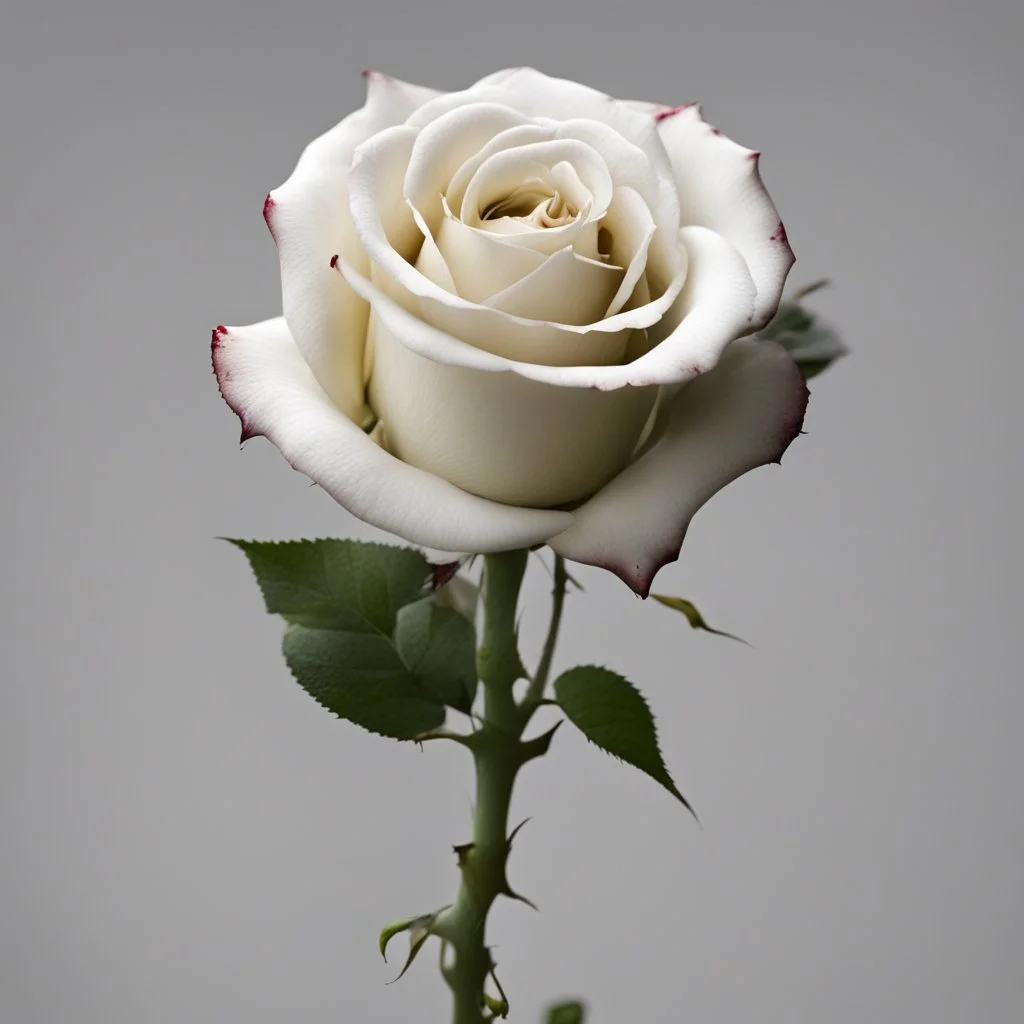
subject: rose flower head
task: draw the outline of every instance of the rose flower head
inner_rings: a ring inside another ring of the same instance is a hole
[[[280,256],[284,316],[258,324],[214,330],[214,366],[223,396],[242,421],[244,437],[261,434],[352,514],[418,545],[449,552],[486,553],[546,544],[568,559],[607,567],[645,597],[659,568],[677,557],[691,516],[721,487],[752,468],[778,460],[801,428],[808,394],[793,358],[773,342],[749,337],[767,324],[778,307],[793,255],[778,213],[759,176],[757,153],[739,146],[703,120],[698,108],[618,100],[581,85],[519,67],[490,75],[462,92],[443,93],[367,72],[367,104],[307,147],[290,178],[268,196],[264,212]]]

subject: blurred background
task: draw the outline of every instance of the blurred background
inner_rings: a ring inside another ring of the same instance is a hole
[[[690,631],[681,616],[635,597],[612,575],[580,568],[556,668],[591,660],[625,672],[651,699],[670,769],[701,815],[702,830],[656,784],[565,732],[546,761],[526,769],[512,814],[532,817],[511,859],[512,883],[541,906],[500,905],[492,931],[514,1021],[533,1022],[553,998],[584,995],[596,1024],[998,1023],[1018,1018],[1024,993],[1024,776],[1022,656],[1020,256],[1024,10],[1013,0],[825,0],[428,2],[12,1],[0,16],[3,340],[0,763],[0,1018],[7,1024],[253,1024],[446,1020],[447,995],[428,956],[394,987],[374,945],[384,923],[445,904],[457,885],[451,844],[467,839],[472,779],[464,751],[396,745],[331,719],[291,681],[279,655],[279,623],[267,617],[241,555],[213,537],[371,536],[257,438],[238,451],[238,423],[219,398],[208,360],[211,326],[260,320],[279,313],[277,257],[260,213],[265,193],[286,179],[304,144],[362,103],[362,67],[451,90],[505,65],[529,64],[624,97],[704,102],[707,117],[763,155],[761,168],[799,258],[790,283],[834,279],[810,304],[840,327],[854,353],[815,382],[806,430],[781,465],[747,475],[698,514],[680,561],[663,570],[656,589],[694,599],[712,624],[747,637],[754,649]],[[534,655],[546,612],[547,577],[536,567],[527,586],[526,649]]]

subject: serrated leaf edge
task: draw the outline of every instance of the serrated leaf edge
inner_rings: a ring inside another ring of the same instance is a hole
[[[655,749],[664,775],[664,779],[659,778],[604,747],[589,736],[575,723],[560,701],[555,701],[566,716],[589,743],[619,762],[638,771],[652,779],[673,795],[699,823],[695,810],[676,785],[667,766],[661,747],[656,718],[646,698],[636,685],[620,673],[605,666],[594,664],[586,664],[572,667],[561,673],[554,683],[556,698],[558,684],[564,676],[574,671],[592,669],[609,673],[627,684],[643,704],[650,716]]]

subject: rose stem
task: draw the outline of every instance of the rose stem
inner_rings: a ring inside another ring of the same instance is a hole
[[[477,666],[484,693],[482,723],[467,741],[475,762],[476,796],[471,844],[456,848],[462,880],[454,904],[437,920],[434,931],[454,952],[453,963],[442,962],[442,972],[453,993],[453,1024],[481,1024],[495,1018],[488,1013],[484,997],[485,985],[495,965],[484,939],[489,910],[499,895],[513,896],[505,874],[510,845],[508,818],[513,787],[520,767],[548,750],[551,732],[525,743],[521,737],[543,694],[557,638],[567,577],[562,559],[557,559],[551,623],[540,664],[521,705],[516,703],[512,690],[516,681],[525,675],[517,649],[516,607],[528,556],[526,550],[486,556],[483,579],[484,621],[482,641],[477,652]]]

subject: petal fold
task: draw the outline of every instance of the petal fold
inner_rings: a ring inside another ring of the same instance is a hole
[[[642,597],[648,596],[655,575],[663,566],[677,559],[692,516],[720,489],[752,468],[778,461],[802,427],[809,392],[792,358],[776,343],[744,339],[731,344],[713,370],[681,388],[673,401],[666,428],[659,441],[593,497],[576,509],[572,527],[549,542],[552,549],[566,558],[610,569]]]
[[[471,302],[481,303],[512,285],[544,265],[547,258],[545,254],[529,247],[509,244],[494,233],[467,226],[448,213],[442,221],[437,237],[437,245],[450,270],[456,294]]]
[[[531,127],[523,115],[509,107],[495,104],[481,103],[458,108],[431,122],[419,131],[411,153],[402,190],[406,199],[419,210],[433,230],[437,230],[441,217],[441,199],[455,173],[496,136],[517,128]]]
[[[561,324],[585,325],[603,318],[624,277],[624,269],[580,256],[569,247],[552,256],[538,269],[485,301],[488,307],[516,316]]]
[[[379,447],[335,406],[314,377],[293,340],[283,317],[249,326],[214,330],[213,364],[222,396],[243,423],[243,436],[263,435],[276,445],[293,467],[312,479],[356,517],[416,544],[447,551],[482,553],[532,546],[565,529],[573,519],[568,512],[511,507],[472,495],[430,473],[401,462]]]
[[[365,105],[307,146],[288,180],[269,195],[263,211],[278,248],[281,272],[283,308],[295,341],[322,387],[348,415],[358,422],[366,415],[362,383],[363,340],[368,316],[367,307],[327,265],[332,255],[338,252],[365,269],[366,264],[349,214],[346,178],[355,148],[374,134],[406,119],[419,106],[442,95],[438,91],[406,83],[378,72],[366,72],[367,96]]]
[[[759,173],[759,154],[737,144],[704,121],[697,105],[691,104],[654,116],[671,161],[680,199],[682,224],[706,226],[719,233],[734,245],[744,258],[757,290],[749,331],[762,328],[776,312],[788,273],[795,259],[775,206],[764,186]]]

